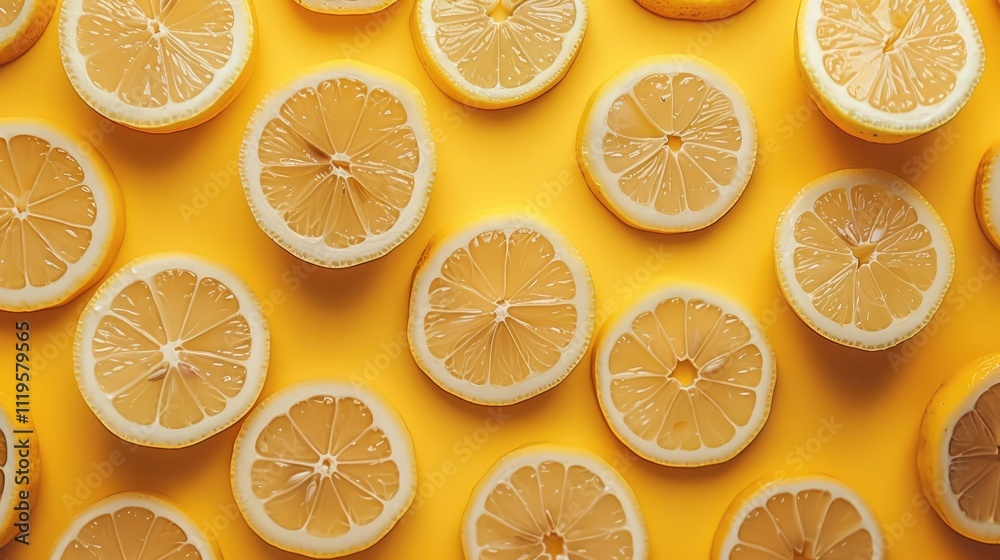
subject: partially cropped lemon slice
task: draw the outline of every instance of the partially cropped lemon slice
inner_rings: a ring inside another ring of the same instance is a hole
[[[982,230],[993,245],[1000,251],[1000,174],[998,174],[998,159],[1000,159],[1000,143],[993,146],[984,154],[977,174],[975,195],[976,211]]]
[[[632,490],[618,472],[600,458],[585,451],[540,444],[520,449],[501,458],[476,487],[465,511],[462,527],[463,548],[466,560],[587,559],[643,560],[648,557],[648,537],[644,519]]]
[[[964,368],[948,379],[936,393],[929,404],[922,422],[918,452],[919,472],[925,495],[943,520],[955,531],[971,539],[986,543],[1000,544],[1000,354],[992,354]]]
[[[9,62],[19,57],[34,45],[46,28],[56,7],[56,0],[0,0],[0,65]]]
[[[266,542],[285,550],[315,558],[334,558],[367,549],[383,538],[408,508],[416,493],[416,466],[411,438],[400,416],[377,394],[344,382],[307,382],[289,387],[268,398],[248,418],[236,439],[231,468],[232,487],[239,507],[251,528]]]
[[[374,67],[342,59],[313,70],[270,94],[260,105],[246,128],[241,155],[241,174],[248,202],[259,225],[273,240],[295,256],[324,267],[349,267],[381,257],[404,241],[417,227],[427,207],[436,166],[436,154],[424,101],[419,91],[404,79]]]
[[[675,285],[655,290],[608,320],[598,335],[594,355],[595,384],[601,408],[613,432],[636,453],[650,461],[676,467],[694,467],[727,461],[744,449],[759,433],[767,418],[776,381],[774,353],[759,324],[746,309],[722,296],[694,286]]]
[[[5,545],[17,536],[24,533],[29,543],[33,542],[30,537],[31,521],[31,508],[36,501],[40,478],[40,452],[38,435],[27,404],[22,400],[19,407],[13,393],[3,391],[0,395],[0,546]],[[30,367],[30,352],[14,352],[15,363]],[[30,337],[30,331],[18,330],[17,333],[28,332]],[[30,370],[15,368],[22,372]],[[18,355],[27,356],[22,360]]]
[[[672,18],[705,21],[727,18],[741,11],[752,4],[754,0],[635,0],[640,5],[652,12],[665,17]]]
[[[126,441],[147,446],[173,448],[192,445],[218,433],[242,418],[251,408],[263,386],[269,354],[269,330],[258,301],[244,281],[232,273],[200,259],[180,254],[145,257],[127,264],[102,285],[82,314],[76,334],[75,349],[76,378],[81,392],[91,409],[109,430]]]
[[[589,270],[577,251],[557,232],[541,223],[514,215],[499,215],[469,224],[458,232],[439,235],[428,246],[415,271],[411,295],[408,333],[410,346],[417,363],[434,382],[456,396],[481,404],[502,405],[522,401],[557,385],[573,370],[589,347],[594,321],[594,291]]]
[[[894,346],[916,334],[928,323],[942,302],[954,272],[954,251],[950,237],[939,215],[919,193],[899,177],[876,170],[846,170],[824,176],[807,186],[792,200],[779,217],[775,243],[775,262],[782,291],[796,313],[816,332],[840,344],[866,350],[881,350]]]
[[[448,95],[460,102],[477,108],[496,109],[519,105],[536,98],[555,86],[569,70],[578,52],[586,30],[588,11],[586,0],[416,0],[411,21],[413,38],[419,58],[435,84]]]
[[[71,83],[85,102],[102,115],[123,125],[149,132],[166,133],[190,128],[211,119],[228,105],[249,78],[257,42],[253,9],[248,0],[172,0],[168,2],[143,0],[63,0],[59,25],[60,47],[63,65]]]
[[[0,309],[7,311],[32,311],[64,304],[91,286],[106,272],[116,255],[124,234],[124,209],[118,183],[107,164],[93,146],[81,139],[67,134],[53,124],[37,120],[0,120]]]
[[[149,559],[176,560],[221,560],[222,556],[215,543],[188,517],[175,505],[164,498],[147,494],[127,492],[110,496],[94,504],[75,517],[55,546],[50,560],[145,560]]]
[[[754,485],[738,496],[724,515],[713,544],[712,560],[883,560],[884,547],[881,527],[867,505],[856,492],[839,482],[825,476],[809,476]]]
[[[754,168],[757,149],[756,123],[748,102],[737,85],[721,70],[703,60],[691,56],[672,55],[644,59],[624,69],[595,91],[585,112],[578,136],[578,159],[591,190],[611,212],[633,227],[664,233],[693,231],[711,225],[732,208],[746,188]]]
[[[349,15],[373,13],[384,9],[395,3],[398,0],[295,0],[296,3],[311,11],[327,14],[334,14]]]
[[[982,39],[965,0],[917,0],[906,2],[891,0],[802,0],[798,18],[796,37],[797,65],[807,90],[826,115],[845,132],[866,140],[882,143],[900,142],[930,131],[952,119],[968,101],[983,72],[985,54]]]

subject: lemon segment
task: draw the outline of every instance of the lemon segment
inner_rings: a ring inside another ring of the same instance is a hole
[[[622,476],[600,458],[582,450],[546,445],[538,445],[523,448],[510,453],[499,460],[477,485],[466,509],[462,524],[462,540],[466,560],[500,560],[582,558],[628,560],[645,560],[648,556],[648,537],[645,522],[635,496]]]
[[[1000,142],[987,150],[982,159],[977,174],[975,196],[976,213],[981,227],[984,233],[993,245],[1000,251],[1000,203],[1000,178],[997,173],[997,161],[1000,156]]]
[[[398,0],[295,0],[296,3],[309,10],[319,13],[327,14],[350,15],[369,14],[383,10],[394,4]]]
[[[441,234],[428,245],[415,271],[411,294],[408,332],[410,348],[418,365],[439,387],[463,399],[480,404],[500,405],[523,401],[557,385],[576,367],[589,347],[594,318],[595,295],[589,270],[575,249],[556,231],[539,222],[510,214],[497,215],[471,223],[457,232]]]
[[[44,32],[51,18],[56,6],[56,0],[0,0],[0,64],[4,64],[18,58],[33,46]]]
[[[693,20],[698,21],[707,21],[727,18],[741,11],[752,4],[755,0],[636,0],[636,2],[644,8],[658,15],[669,18]]]

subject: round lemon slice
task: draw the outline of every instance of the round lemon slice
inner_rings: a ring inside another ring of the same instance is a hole
[[[0,309],[7,311],[31,311],[62,305],[92,286],[107,270],[116,255],[124,234],[124,209],[119,185],[107,164],[93,146],[64,132],[53,124],[37,120],[4,120],[0,121]]]
[[[975,362],[948,379],[933,397],[923,417],[918,448],[918,463],[921,482],[926,496],[939,515],[952,529],[968,538],[985,543],[1000,544],[1000,354],[993,354]]]
[[[796,58],[799,72],[809,93],[832,122],[851,135],[873,142],[897,143],[931,131],[952,119],[968,101],[983,72],[985,53],[980,33],[964,0],[922,0],[915,2],[898,2],[894,0],[876,0],[865,2],[834,0],[802,0],[796,31]]]
[[[31,507],[35,503],[40,474],[40,452],[37,434],[28,409],[30,403],[20,402],[20,406],[10,393],[0,393],[0,547],[6,544],[20,534],[30,533],[31,523]],[[27,364],[27,360],[19,361],[15,363]],[[17,333],[30,332],[19,329]],[[23,353],[18,351],[15,357]],[[24,351],[24,356],[31,356]]]
[[[125,492],[110,496],[94,504],[75,517],[54,548],[51,560],[137,560],[156,559],[221,560],[222,556],[215,543],[194,522],[172,503],[164,498],[147,494]]]
[[[975,199],[977,216],[982,229],[992,244],[1000,250],[1000,200],[1000,178],[997,173],[997,163],[1000,156],[1000,142],[991,147],[983,157],[977,175],[976,184]]]
[[[633,492],[621,475],[599,457],[585,451],[546,445],[539,445],[520,449],[502,457],[478,484],[465,511],[462,526],[462,540],[466,560],[586,559],[642,560],[648,558],[648,538],[645,522]]]
[[[738,496],[724,515],[713,544],[711,560],[825,560],[829,559],[880,560],[884,558],[882,529],[868,506],[855,492],[838,481],[824,476],[808,476],[794,479],[756,484]]]
[[[595,294],[588,268],[575,249],[561,235],[542,223],[512,215],[497,215],[470,224],[457,232],[440,235],[430,242],[415,271],[411,295],[408,333],[410,348],[418,365],[433,381],[448,392],[476,404],[505,405],[525,400],[557,385],[576,367],[589,347],[594,321]]]
[[[752,4],[754,0],[635,0],[639,5],[656,14],[670,18],[706,21],[727,18],[741,11]]]
[[[631,226],[654,232],[669,233],[693,231],[713,224],[734,206],[750,181],[757,153],[757,133],[755,120],[748,102],[740,89],[722,70],[698,58],[680,55],[670,55],[645,59],[625,68],[600,87],[593,95],[583,117],[578,136],[578,159],[591,190],[610,211]]]
[[[746,309],[720,295],[692,286],[675,285],[655,290],[608,320],[599,332],[593,356],[596,389],[602,410],[615,436],[643,458],[661,464],[678,467],[693,467],[725,462],[744,450],[762,429],[768,415],[776,380],[774,353],[759,324]]]
[[[245,130],[240,169],[247,200],[259,226],[279,245],[299,258],[324,267],[349,267],[381,257],[403,242],[418,226],[428,205],[436,164],[436,154],[423,97],[417,89],[400,77],[368,65],[342,59],[316,69],[274,92],[261,103]]]
[[[311,11],[327,14],[337,14],[346,15],[367,14],[376,12],[387,8],[398,0],[295,0],[296,3]]]
[[[235,442],[231,473],[233,489],[238,506],[252,529],[265,541],[282,549],[314,558],[338,557],[369,548],[385,536],[409,507],[416,493],[416,467],[412,441],[403,420],[378,394],[344,382],[306,382],[289,387],[268,398],[247,418]]]
[[[152,133],[169,133],[193,127],[206,122],[224,109],[242,88],[250,76],[257,41],[253,8],[247,0],[173,0],[169,2],[137,2],[130,0],[63,0],[59,25],[60,47],[63,65],[71,83],[83,100],[101,115],[126,126]]]
[[[553,87],[565,76],[576,57],[586,30],[588,10],[585,0],[416,0],[411,21],[413,38],[419,58],[435,84],[448,95],[461,103],[482,109],[498,109],[522,104],[538,97]]]
[[[876,170],[845,170],[824,176],[807,186],[792,200],[779,217],[775,243],[775,261],[782,292],[799,317],[819,334],[842,345],[873,351],[892,347],[916,334],[928,323],[942,302],[954,273],[954,252],[951,240],[942,220],[926,200],[906,182],[896,176]]]
[[[76,377],[81,393],[92,410],[110,431],[126,441],[152,447],[175,448],[193,445],[229,427],[248,412],[262,390],[269,356],[269,330],[258,301],[247,284],[234,274],[196,257],[177,254],[145,257],[133,261],[111,276],[99,289],[81,316],[74,345]]]
[[[0,0],[0,64],[4,64],[18,58],[34,45],[47,27],[56,6],[56,0]]]

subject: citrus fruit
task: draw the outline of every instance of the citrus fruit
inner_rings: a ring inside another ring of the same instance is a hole
[[[797,67],[808,92],[831,121],[849,134],[872,142],[897,143],[931,131],[952,119],[968,101],[983,72],[985,53],[981,36],[964,0],[916,0],[904,2],[893,0],[802,0],[795,37]]]
[[[282,549],[315,558],[341,557],[370,547],[383,538],[408,508],[416,493],[416,467],[412,441],[403,421],[389,404],[372,391],[342,382],[305,382],[287,388],[269,397],[249,415],[236,440],[232,461],[231,476],[236,502],[251,528],[265,541]]]
[[[324,267],[348,267],[381,257],[404,241],[418,227],[428,203],[436,165],[436,154],[423,97],[417,89],[398,76],[361,63],[341,59],[313,70],[275,91],[260,104],[247,127],[243,141],[240,169],[246,196],[257,223],[275,242],[299,258]]]
[[[46,28],[56,7],[56,0],[0,0],[0,65],[9,62],[19,57],[32,47],[42,34]]]
[[[92,505],[74,518],[57,543],[51,556],[51,560],[141,560],[152,559],[221,560],[222,556],[214,542],[187,516],[171,502],[162,497],[132,492],[123,492],[108,497]]]
[[[919,473],[925,495],[943,520],[955,531],[971,539],[986,543],[1000,544],[1000,354],[992,354],[962,369],[946,381],[933,397],[923,417],[918,448]]]
[[[116,255],[124,234],[124,208],[118,184],[106,162],[91,144],[64,132],[54,124],[38,120],[2,119],[0,123],[0,274],[0,309],[7,311],[30,311],[62,305],[92,286],[107,270]]]
[[[0,547],[22,534],[31,544],[30,536],[32,508],[35,502],[40,475],[40,455],[38,439],[30,409],[30,399],[16,399],[13,393],[0,393]],[[30,357],[30,350],[19,351],[15,356],[22,354]],[[28,359],[15,363],[28,366]],[[30,372],[30,369],[15,368],[21,372]],[[21,348],[30,348],[30,343]],[[18,330],[18,333],[30,331]]]
[[[470,223],[456,232],[443,233],[431,241],[416,267],[411,294],[408,333],[410,348],[418,365],[439,387],[463,399],[480,404],[501,405],[522,401],[556,386],[576,367],[589,347],[594,321],[595,294],[588,268],[576,250],[560,234],[544,224],[511,214],[500,214]]]
[[[780,215],[776,231],[775,258],[777,273],[784,296],[801,319],[819,334],[843,345],[872,351],[889,348],[913,336],[928,323],[942,302],[954,273],[954,250],[944,223],[927,201],[905,181],[893,175],[875,170],[845,170],[821,177],[798,193]]]
[[[727,18],[741,11],[752,4],[754,0],[636,0],[639,5],[656,14],[670,18],[704,21]]]
[[[296,3],[311,11],[327,14],[339,14],[346,15],[367,14],[376,12],[384,9],[395,3],[398,0],[295,0]]]
[[[63,0],[59,25],[60,48],[63,65],[71,83],[82,99],[100,114],[123,125],[148,132],[169,133],[193,127],[208,121],[226,107],[249,79],[258,40],[252,6],[248,0],[174,0],[167,2],[144,0]]]
[[[269,354],[269,330],[258,301],[244,281],[232,273],[192,255],[166,254],[136,259],[111,276],[98,290],[81,316],[74,345],[76,377],[81,393],[93,412],[110,431],[126,441],[152,447],[175,448],[193,445],[229,427],[248,412],[262,390]]]
[[[655,232],[670,233],[697,230],[713,224],[732,208],[746,188],[754,168],[757,150],[757,133],[755,120],[748,102],[740,89],[722,70],[694,56],[668,55],[644,59],[625,68],[599,87],[588,104],[578,134],[578,159],[591,190],[610,211],[631,226]]]
[[[417,0],[414,6],[411,23],[413,38],[419,58],[433,81],[443,92],[461,103],[483,109],[498,109],[522,104],[538,97],[556,85],[567,73],[579,50],[587,27],[588,9],[586,0]]]
[[[1000,178],[997,174],[997,162],[1000,155],[1000,142],[991,147],[983,157],[977,173],[975,199],[977,216],[983,231],[992,244],[1000,251],[1000,205]]]
[[[754,485],[737,497],[724,515],[713,544],[711,560],[880,560],[884,557],[881,527],[867,505],[855,492],[838,481],[824,476],[807,476]]]
[[[595,380],[599,403],[610,428],[623,443],[647,460],[674,467],[695,467],[727,461],[744,449],[758,435],[767,418],[776,381],[774,353],[759,324],[746,309],[722,296],[694,286],[670,285],[651,292],[607,320],[598,335],[593,356]]]
[[[519,449],[501,458],[478,484],[467,506],[462,523],[462,541],[466,560],[588,559],[642,560],[648,557],[648,538],[645,523],[634,494],[622,476],[599,457],[585,451],[546,445],[539,445]]]

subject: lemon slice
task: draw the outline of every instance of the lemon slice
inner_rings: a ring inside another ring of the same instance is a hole
[[[37,120],[0,120],[0,309],[7,311],[32,311],[64,304],[91,286],[106,272],[116,255],[124,234],[124,208],[118,184],[109,167],[93,146],[83,140],[67,134],[53,124]]]
[[[25,527],[30,531],[31,519],[31,508],[35,502],[40,475],[40,455],[38,439],[33,422],[29,414],[18,415],[18,403],[10,393],[0,393],[0,546],[5,545],[17,536],[26,532]],[[22,399],[20,407],[28,407]],[[26,360],[15,363],[26,364]],[[28,331],[18,330],[18,334]]]
[[[32,47],[46,29],[56,6],[56,0],[0,0],[0,64],[4,64],[19,57]]]
[[[259,226],[279,245],[299,258],[324,267],[348,267],[381,257],[404,241],[417,227],[427,207],[436,164],[436,154],[423,97],[418,90],[402,78],[368,65],[342,59],[315,69],[274,92],[259,105],[244,134],[240,168],[247,199]]]
[[[717,294],[692,286],[678,285],[657,289],[609,319],[598,334],[594,355],[595,386],[604,416],[619,439],[644,459],[669,466],[690,467],[721,463],[737,455],[757,436],[768,416],[776,379],[773,349],[755,318],[741,306]]]
[[[851,135],[873,142],[897,143],[931,131],[952,119],[968,101],[983,72],[985,53],[980,33],[964,0],[921,0],[910,2],[891,0],[802,0],[796,31],[796,58],[799,72],[809,93],[832,122]]]
[[[494,216],[471,223],[459,231],[437,236],[428,246],[415,271],[411,295],[408,333],[410,348],[418,365],[441,388],[466,400],[480,404],[501,405],[523,401],[557,385],[576,367],[589,347],[594,321],[595,295],[589,270],[579,254],[561,235],[544,224],[511,214]]]
[[[347,383],[331,382],[306,382],[289,387],[266,399],[248,418],[236,439],[230,474],[238,506],[252,529],[265,541],[282,549],[315,558],[338,557],[369,548],[387,534],[410,505],[416,493],[416,467],[412,441],[403,420],[378,394]]]
[[[918,448],[919,472],[925,495],[941,517],[952,529],[968,538],[985,543],[1000,544],[1000,354],[993,354],[965,367],[946,381],[933,397],[923,417]]]
[[[346,15],[367,14],[376,12],[387,8],[398,0],[295,0],[296,3],[311,11],[327,14],[337,14]]]
[[[269,354],[269,332],[260,304],[245,282],[230,272],[193,256],[176,254],[145,257],[131,262],[108,279],[99,289],[81,316],[75,340],[75,365],[77,382],[85,400],[104,425],[119,438],[141,445],[168,448],[184,447],[200,442],[232,425],[249,411],[262,390]]]
[[[819,334],[842,345],[868,350],[880,350],[892,347],[916,334],[928,323],[942,302],[954,273],[954,250],[944,223],[927,201],[905,181],[893,175],[875,170],[845,170],[824,176],[810,184],[793,199],[779,217],[775,243],[775,261],[782,292],[799,317]]]
[[[565,76],[577,55],[586,30],[588,10],[585,0],[416,0],[411,22],[414,43],[421,62],[436,85],[455,100],[477,108],[498,109],[522,104],[538,97],[553,87]]]
[[[224,109],[249,79],[257,41],[253,9],[247,0],[173,0],[169,2],[142,0],[63,0],[59,25],[60,47],[63,65],[71,83],[83,100],[100,114],[123,125],[148,132],[165,133],[187,129],[206,122]]]
[[[706,21],[727,18],[741,11],[752,4],[754,0],[635,0],[639,5],[656,14],[670,18]]]
[[[884,558],[882,529],[867,505],[855,492],[838,481],[822,476],[808,476],[755,485],[744,492],[735,500],[724,515],[713,544],[712,560],[880,560]]]
[[[1000,251],[1000,206],[996,203],[1000,202],[1000,178],[997,174],[997,163],[1000,156],[1000,142],[991,147],[983,157],[977,175],[975,196],[977,217],[983,231],[994,246]]]
[[[180,509],[164,498],[146,494],[126,492],[110,496],[94,504],[75,517],[54,548],[51,560],[137,560],[156,559],[221,560],[222,556],[215,543],[189,518]]]
[[[754,168],[757,149],[756,123],[748,102],[740,89],[722,70],[698,58],[680,55],[671,55],[644,59],[620,71],[594,93],[585,112],[578,135],[578,159],[591,190],[611,212],[633,227],[661,233],[685,232],[704,228],[714,223],[732,208],[746,188]]]
[[[544,445],[519,449],[501,458],[477,485],[464,514],[462,532],[463,546],[466,560],[589,559],[641,560],[648,557],[648,537],[644,519],[632,490],[618,472],[597,456],[581,450]]]

